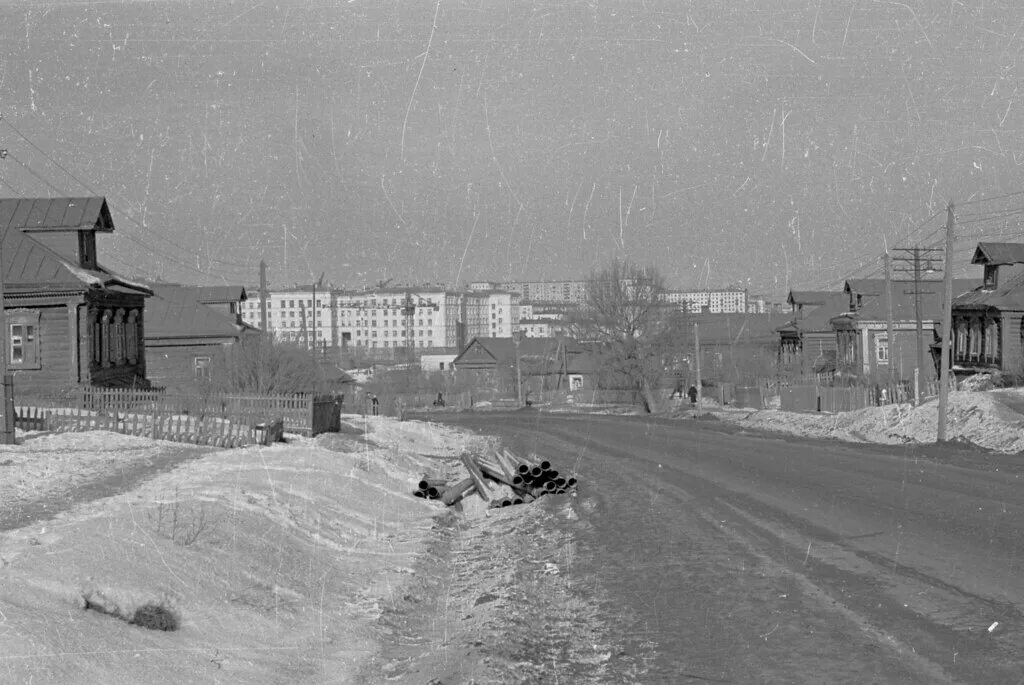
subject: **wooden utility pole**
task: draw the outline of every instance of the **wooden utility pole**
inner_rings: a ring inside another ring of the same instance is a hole
[[[895,365],[894,360],[898,357],[894,354],[895,346],[895,341],[893,321],[893,311],[892,282],[890,268],[890,258],[887,251],[883,256],[887,301],[887,351],[890,381],[893,382],[897,381]]]
[[[695,364],[697,400],[696,403],[698,417],[702,412],[702,392],[701,369],[701,355],[699,333],[699,324],[695,321],[694,328]]]
[[[921,294],[934,294],[934,291],[928,291],[922,290],[922,273],[930,274],[936,271],[932,260],[942,252],[942,248],[924,247],[916,246],[912,248],[895,248],[899,252],[907,253],[906,255],[895,259],[904,264],[903,268],[895,271],[912,274],[914,286],[913,290],[906,294],[914,294],[917,343],[917,364],[918,374],[915,383],[915,397],[919,398],[922,394],[919,381],[924,380],[920,375],[926,369],[925,362],[925,348],[921,307]],[[927,259],[928,266],[922,269],[922,258]]]
[[[517,406],[522,407],[523,405],[523,394],[519,345],[522,335],[521,331],[515,331],[512,335],[514,345],[516,370],[517,390]]]
[[[937,441],[943,443],[946,439],[946,425],[949,384],[952,306],[953,292],[953,276],[952,267],[955,219],[954,214],[954,207],[951,202],[947,208],[943,310],[942,315],[942,338],[941,342],[939,404],[938,413]]]
[[[8,372],[8,355],[9,333],[4,306],[4,291],[3,282],[5,275],[2,265],[2,248],[0,250],[0,415],[0,444],[15,444],[15,422],[13,384],[13,378]],[[0,239],[0,248],[7,233],[6,229]]]
[[[266,272],[267,268],[265,261],[261,261],[259,267],[259,273],[260,285],[259,289],[260,295],[260,301],[261,329],[265,335],[269,333],[268,324],[268,302],[269,294],[267,288]]]

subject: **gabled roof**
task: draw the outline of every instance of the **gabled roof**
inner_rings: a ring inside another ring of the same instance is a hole
[[[1009,243],[979,242],[970,263],[992,265],[1024,263],[1024,243]]]
[[[5,296],[55,293],[82,292],[92,289],[110,288],[151,295],[150,289],[143,285],[135,283],[116,275],[101,267],[94,269],[86,269],[73,264],[50,248],[18,229],[8,230],[0,229],[3,233],[0,249]]]
[[[14,198],[0,199],[0,228],[11,228],[29,231],[47,231],[92,230],[107,232],[113,232],[113,223],[105,198],[101,197],[80,197],[78,198]]]
[[[832,291],[790,291],[786,302],[792,306],[807,305],[817,306],[825,304],[835,293]]]
[[[892,290],[892,319],[896,322],[917,321],[917,303],[914,292],[914,282],[895,281]],[[941,281],[921,282],[920,309],[922,320],[931,322],[942,320],[943,285]],[[884,289],[882,295],[864,300],[860,309],[855,312],[845,312],[838,315],[864,321],[883,321],[889,318],[888,298],[884,294]],[[981,285],[981,279],[953,279],[954,302],[958,301],[957,296]]]
[[[783,313],[762,314],[748,313],[694,314],[688,319],[698,325],[700,341],[702,345],[723,344],[775,344],[778,340],[777,329],[789,319],[790,315]]]
[[[199,299],[198,288],[188,286],[168,284],[152,284],[154,296],[147,301],[145,308],[145,324],[144,331],[146,340],[159,339],[205,338],[238,338],[242,333],[244,327],[236,323],[235,319],[201,303]]]
[[[885,293],[886,283],[886,279],[871,279],[866,278],[862,279],[850,279],[845,282],[844,287],[844,293],[849,293],[865,295],[880,295]]]
[[[1024,274],[1020,274],[1012,278],[1006,279],[1006,283],[1000,283],[994,290],[983,290],[980,285],[971,291],[962,294],[954,298],[953,305],[954,309],[959,308],[974,309],[992,307],[1000,310],[1019,311],[1024,311]]]
[[[802,333],[831,333],[832,329],[829,322],[834,317],[849,310],[849,297],[846,293],[831,292],[826,302],[812,310],[802,318],[793,320],[776,330],[780,332],[784,330],[798,331]]]
[[[225,285],[221,286],[196,286],[197,298],[202,304],[220,304],[246,301],[247,295],[245,288],[243,286],[231,285]]]

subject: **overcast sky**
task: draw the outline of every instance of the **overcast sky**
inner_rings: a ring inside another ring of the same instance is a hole
[[[188,282],[255,282],[259,259],[267,260],[272,286],[317,278],[355,287],[393,277],[394,282],[577,278],[616,255],[657,266],[678,287],[739,285],[782,298],[788,288],[831,287],[846,277],[877,274],[883,249],[938,241],[948,201],[961,205],[956,257],[962,267],[979,236],[1015,241],[1024,194],[982,201],[1024,189],[1024,96],[1018,65],[1024,49],[1024,6],[1013,0],[699,0],[571,1],[411,0],[152,2],[17,2],[0,4],[0,145],[10,152],[0,163],[0,193],[7,196],[107,195],[118,230],[101,243],[101,257],[114,271]]]

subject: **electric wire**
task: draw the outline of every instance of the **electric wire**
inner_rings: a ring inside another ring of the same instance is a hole
[[[0,114],[0,122],[5,124],[34,149],[68,176],[96,197],[104,195],[88,185],[55,159],[43,150],[26,136],[2,114]],[[186,252],[178,244],[147,227],[129,212],[119,207],[118,212],[141,229],[176,249]],[[249,269],[249,266],[216,258],[209,257],[207,261],[213,261],[222,264],[235,267]],[[38,178],[51,187],[58,195],[62,192],[36,174]],[[136,239],[135,241],[147,249],[152,249],[148,246],[140,244]],[[124,233],[127,238],[132,239],[129,233]],[[117,198],[116,194],[112,196],[113,198]]]

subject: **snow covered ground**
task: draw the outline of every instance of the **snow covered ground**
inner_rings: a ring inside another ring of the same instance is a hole
[[[715,407],[710,412],[722,419],[746,426],[796,435],[859,442],[895,444],[936,442],[939,402],[934,398],[916,407],[910,404],[897,404],[839,413],[799,413],[770,409],[758,411]],[[1004,399],[1018,397],[1024,402],[1024,389],[993,391],[958,391],[949,393],[946,439],[965,441],[996,452],[1015,453],[1024,451],[1024,416],[1008,406]]]
[[[21,433],[17,444],[0,448],[0,528],[0,682],[39,683],[132,682],[346,682],[377,649],[375,621],[410,576],[441,504],[410,496],[423,473],[445,475],[462,449],[482,449],[480,438],[425,422],[345,416],[345,432],[308,439],[290,435],[287,444],[231,450],[206,449],[168,470],[158,464],[182,445],[100,431],[61,434]],[[163,606],[180,617],[180,629],[173,632],[146,630],[129,622],[146,604]],[[96,482],[117,484],[128,469],[153,468],[143,485],[124,485],[116,495],[96,497]]]

